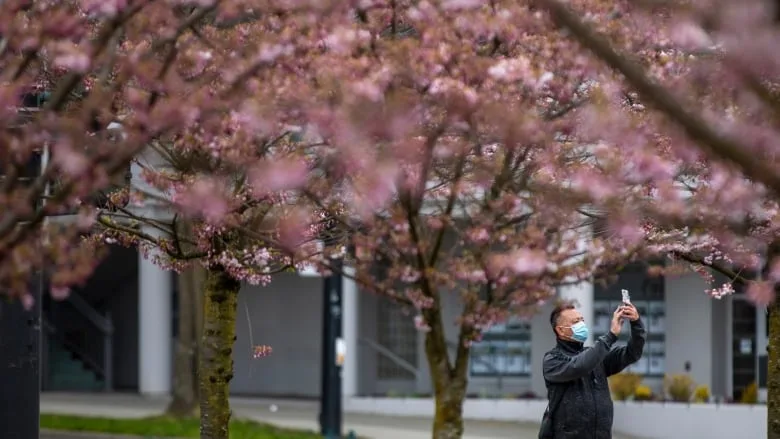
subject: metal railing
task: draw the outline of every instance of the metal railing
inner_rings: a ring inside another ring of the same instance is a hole
[[[469,361],[483,366],[489,370],[491,375],[490,378],[494,379],[496,383],[496,389],[500,394],[504,389],[504,380],[505,378],[503,370],[497,368],[494,363],[488,362],[478,356],[474,356],[472,351]],[[458,344],[456,341],[448,340],[446,342],[449,354],[454,355],[457,350]],[[484,379],[489,377],[483,377]]]
[[[48,334],[54,338],[64,348],[85,365],[103,379],[103,385],[105,392],[113,391],[113,342],[114,326],[110,312],[100,313],[82,297],[75,292],[71,292],[65,302],[69,303],[75,311],[79,314],[94,328],[99,331],[102,339],[102,361],[98,361],[81,346],[71,340],[50,322],[44,319],[44,326]]]
[[[418,368],[384,346],[370,339],[359,337],[359,341],[372,349],[379,354],[383,356],[399,366],[413,374],[417,378],[420,372]]]
[[[104,316],[102,315],[78,294],[71,292],[68,297],[68,302],[97,329],[102,333],[103,343],[103,362],[102,369],[104,381],[104,390],[109,391],[113,390],[113,339],[114,327],[110,312],[106,311]]]
[[[471,363],[479,365],[488,371],[488,375],[479,376],[483,383],[489,383],[492,379],[495,383],[495,391],[499,396],[505,391],[506,379],[515,378],[522,375],[507,373],[502,369],[497,367],[495,362],[488,361],[480,356],[472,355],[469,360]],[[387,347],[373,340],[362,337],[357,338],[360,343],[368,347],[379,355],[386,358],[399,367],[407,371],[413,375],[415,379],[419,378],[421,371],[417,366],[409,362]],[[454,356],[458,345],[456,341],[448,340],[446,342],[449,354],[451,358]],[[491,355],[494,357],[502,356],[501,352]],[[513,355],[506,353],[504,355],[508,357]]]

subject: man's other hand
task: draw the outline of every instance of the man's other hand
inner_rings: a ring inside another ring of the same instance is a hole
[[[633,321],[637,321],[639,319],[639,315],[637,309],[632,305],[627,305],[629,304],[622,306],[622,317],[626,318],[633,322]]]

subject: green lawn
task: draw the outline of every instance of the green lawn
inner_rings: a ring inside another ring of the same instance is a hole
[[[41,414],[40,419],[40,427],[45,429],[73,431],[95,432],[116,434],[137,435],[141,437],[162,437],[199,438],[199,420],[193,418],[179,419],[167,417],[157,417],[138,419],[119,419],[77,416]],[[321,436],[308,432],[281,429],[244,420],[233,420],[230,426],[230,439],[313,439]]]

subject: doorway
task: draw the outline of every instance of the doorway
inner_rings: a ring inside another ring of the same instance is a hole
[[[745,389],[757,380],[757,309],[750,303],[742,297],[734,297],[732,304],[732,333],[731,342],[732,390],[732,398],[736,401],[740,400]]]

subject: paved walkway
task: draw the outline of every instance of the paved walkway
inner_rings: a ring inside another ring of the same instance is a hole
[[[153,416],[162,413],[167,403],[167,399],[151,399],[129,394],[90,394],[44,393],[41,397],[41,413],[101,416],[119,418],[131,418]],[[235,416],[246,418],[282,427],[317,431],[318,427],[318,403],[311,401],[301,401],[243,398],[231,398],[231,405]],[[359,436],[374,439],[429,439],[431,419],[422,418],[395,417],[374,415],[345,413],[344,428],[345,433],[352,430]],[[537,439],[539,430],[536,425],[502,422],[468,420],[465,424],[464,439]],[[630,439],[625,437],[613,436],[614,439]]]

